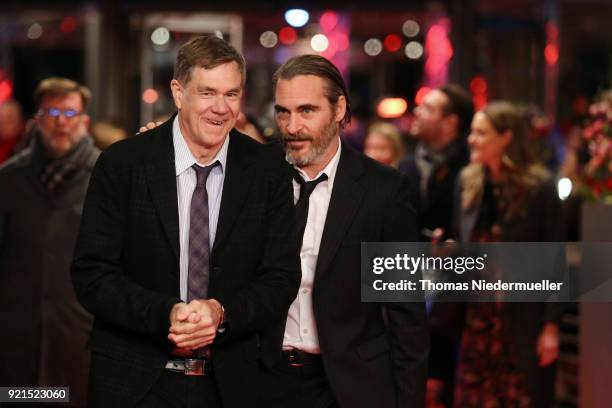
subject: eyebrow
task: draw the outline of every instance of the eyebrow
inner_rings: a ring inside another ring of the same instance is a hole
[[[288,109],[280,105],[276,104],[274,106],[275,111],[280,112],[288,112]]]
[[[206,92],[210,91],[214,92],[218,92],[218,89],[212,87],[206,86],[208,87],[202,87],[198,86],[197,88],[197,92]],[[225,92],[225,93],[236,92],[240,92],[241,90],[241,88],[237,87],[235,88],[233,88]]]
[[[311,104],[305,104],[297,106],[297,110],[300,111],[305,109],[318,110],[319,106]],[[281,105],[275,104],[274,109],[278,112],[287,112],[290,110],[289,109]]]
[[[316,110],[320,108],[316,105],[310,104],[305,104],[298,106],[298,110],[303,110],[305,109]]]

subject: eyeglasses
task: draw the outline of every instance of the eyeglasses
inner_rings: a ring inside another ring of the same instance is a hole
[[[68,119],[70,119],[82,114],[82,112],[77,110],[71,109],[63,110],[56,108],[41,108],[38,112],[39,115],[43,116],[48,116],[53,118],[57,118],[61,115]]]

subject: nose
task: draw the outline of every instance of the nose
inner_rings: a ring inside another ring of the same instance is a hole
[[[55,118],[57,124],[62,125],[64,125],[66,123],[67,119],[64,113],[61,113],[60,115]]]
[[[296,135],[301,129],[301,124],[297,115],[290,115],[287,125],[287,132],[292,135]]]
[[[467,140],[469,145],[472,146],[474,146],[476,142],[476,137],[472,131],[469,135]]]
[[[212,108],[215,113],[220,114],[224,114],[229,110],[228,105],[223,95],[220,95],[216,96],[215,101]]]

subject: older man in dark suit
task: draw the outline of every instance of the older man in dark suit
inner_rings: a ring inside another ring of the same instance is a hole
[[[91,179],[73,263],[73,279],[80,301],[96,317],[91,337],[90,407],[174,406],[181,407],[245,407],[255,402],[259,351],[258,331],[281,324],[299,285],[299,264],[291,188],[291,172],[277,148],[261,145],[232,129],[239,112],[245,76],[244,59],[232,46],[213,36],[200,36],[184,44],[179,51],[171,87],[178,114],[158,128],[110,147],[98,160]]]
[[[306,55],[293,58],[280,67],[274,76],[276,117],[288,161],[293,165],[295,172],[293,184],[299,235],[303,238],[301,250],[302,279],[300,289],[289,310],[284,330],[278,330],[274,359],[263,360],[261,407],[423,407],[428,344],[424,303],[363,303],[360,297],[360,242],[417,241],[415,213],[409,204],[410,191],[406,179],[394,169],[381,165],[357,152],[340,140],[340,128],[350,120],[350,105],[345,85],[336,67],[322,56]]]

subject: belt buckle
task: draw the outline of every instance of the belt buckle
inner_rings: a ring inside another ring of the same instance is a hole
[[[290,349],[289,352],[289,362],[290,366],[295,367],[302,367],[305,365],[302,363],[295,362],[294,358],[295,359],[297,359],[297,356],[294,354],[295,350],[296,349]]]
[[[195,376],[204,376],[205,374],[204,368],[205,364],[205,360],[200,358],[185,358],[185,362],[184,375]]]

